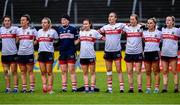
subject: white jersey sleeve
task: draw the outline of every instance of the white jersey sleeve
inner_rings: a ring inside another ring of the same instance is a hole
[[[99,31],[99,32],[104,34],[105,32],[104,26],[100,28]]]
[[[177,34],[180,39],[180,28],[178,28],[178,30]]]
[[[52,29],[53,31],[53,35],[54,39],[59,39],[59,38],[58,34],[56,30]]]
[[[37,35],[38,37],[38,33],[36,29],[34,27],[32,30],[36,39]]]
[[[94,30],[92,30],[94,34],[94,37],[97,39],[101,39],[103,37],[98,31]]]

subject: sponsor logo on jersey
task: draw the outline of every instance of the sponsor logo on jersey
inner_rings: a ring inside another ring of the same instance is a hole
[[[75,58],[75,56],[73,55],[71,55],[70,58]]]
[[[67,30],[67,33],[70,33],[70,30]]]

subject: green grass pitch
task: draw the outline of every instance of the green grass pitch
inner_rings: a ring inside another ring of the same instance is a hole
[[[70,82],[69,80],[68,87],[68,92],[66,93],[60,93],[61,85],[61,77],[60,73],[55,73],[54,76],[54,89],[55,93],[53,94],[43,94],[42,91],[42,85],[40,73],[35,73],[36,77],[36,88],[35,93],[28,93],[24,94],[22,93],[12,94],[14,93],[6,94],[4,93],[5,87],[4,78],[3,73],[0,73],[0,104],[180,104],[180,93],[173,93],[174,86],[173,82],[173,78],[172,74],[170,75],[169,84],[168,89],[169,87],[168,93],[150,94],[141,93],[137,93],[136,76],[136,74],[134,77],[135,93],[128,93],[128,86],[127,73],[124,73],[125,85],[125,93],[119,93],[119,84],[116,73],[113,73],[113,94],[105,93],[106,87],[106,73],[97,73],[96,78],[97,76],[97,87],[101,89],[99,93],[72,93],[71,91],[71,87]],[[80,71],[77,75],[78,83],[78,87],[79,87],[83,85],[82,74]],[[145,74],[143,74],[143,89],[145,92],[145,82],[146,84],[145,78]],[[159,89],[162,89],[162,74],[161,77],[161,88]],[[21,88],[21,82],[20,80],[19,87],[19,91]],[[19,75],[19,81],[20,79],[20,73]]]

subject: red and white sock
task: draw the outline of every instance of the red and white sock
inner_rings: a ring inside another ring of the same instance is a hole
[[[34,81],[33,83],[32,81],[30,84],[30,90],[34,91],[35,85]]]
[[[89,84],[84,84],[85,90],[85,91],[89,91]]]
[[[67,90],[67,83],[62,83],[62,88],[63,90]]]
[[[91,83],[91,91],[94,91],[95,85],[95,83]]]
[[[124,83],[122,82],[120,82],[120,90],[124,90]]]
[[[77,90],[77,83],[76,82],[72,82],[72,90]]]
[[[108,80],[108,90],[112,91],[112,80]]]
[[[27,90],[27,84],[22,84],[22,90]]]

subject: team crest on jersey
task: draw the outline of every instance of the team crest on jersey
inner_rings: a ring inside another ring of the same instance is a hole
[[[30,33],[31,32],[27,32],[28,36]]]
[[[114,30],[118,29],[118,27],[115,27]]]
[[[157,37],[156,33],[154,36]]]
[[[175,32],[172,32],[172,34],[175,34]]]
[[[9,33],[12,33],[12,30],[10,30]]]
[[[89,36],[92,36],[92,34],[89,34]]]
[[[71,55],[70,58],[75,58],[75,56],[73,55]]]
[[[138,30],[137,28],[137,32],[140,32],[139,28]]]
[[[47,37],[50,37],[50,34],[47,34]]]
[[[70,30],[67,30],[67,33],[70,33]]]

